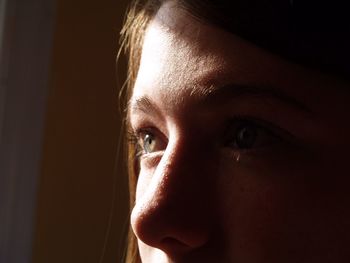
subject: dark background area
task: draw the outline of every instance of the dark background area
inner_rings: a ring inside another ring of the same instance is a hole
[[[116,59],[119,33],[128,1],[124,0],[108,0],[103,2],[88,0],[57,0],[54,42],[47,111],[42,166],[39,187],[33,260],[34,263],[77,263],[120,262],[128,220],[127,211],[127,198],[126,177],[121,160],[116,160],[121,118],[118,111],[118,90],[123,82],[125,74],[125,59],[120,61],[118,69],[118,82],[116,71]],[[113,185],[116,178],[117,184],[112,223],[103,261],[100,261],[103,250],[113,198]]]

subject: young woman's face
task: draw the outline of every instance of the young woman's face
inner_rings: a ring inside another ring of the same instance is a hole
[[[350,179],[348,153],[350,144],[349,103],[349,88],[347,84],[287,62],[245,41],[234,35],[198,21],[181,9],[169,2],[163,5],[148,27],[144,40],[141,63],[129,109],[131,126],[138,139],[140,171],[138,177],[135,206],[131,218],[132,228],[137,237],[142,261],[159,263],[168,262],[294,262],[350,262],[350,190]]]

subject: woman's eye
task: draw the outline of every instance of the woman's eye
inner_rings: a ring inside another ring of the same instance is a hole
[[[274,144],[280,140],[280,138],[272,132],[265,128],[253,122],[249,121],[244,121],[240,120],[238,121],[234,121],[229,126],[227,130],[226,135],[225,145],[231,148],[241,150],[247,150],[256,148],[260,148],[270,146]]]
[[[139,136],[138,144],[141,149],[140,155],[141,154],[147,154],[163,150],[165,146],[161,139],[154,135],[153,133],[149,132],[142,132]]]
[[[238,148],[244,149],[248,148],[252,148],[256,142],[258,133],[256,127],[248,126],[241,126],[237,131],[235,141]]]
[[[142,145],[142,149],[143,149],[145,153],[151,153],[155,150],[156,142],[154,136],[151,134],[145,134],[143,138],[141,140]]]

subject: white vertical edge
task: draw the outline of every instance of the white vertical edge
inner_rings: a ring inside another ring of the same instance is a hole
[[[0,120],[0,263],[24,263],[31,262],[35,222],[37,186],[41,164],[44,123],[50,71],[54,24],[55,0],[0,0]]]

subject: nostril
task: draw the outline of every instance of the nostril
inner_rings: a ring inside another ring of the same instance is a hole
[[[197,249],[203,246],[207,243],[209,239],[207,231],[203,229],[196,229],[198,230],[191,229],[191,230],[183,228],[174,228],[167,232],[168,235],[162,238],[159,243],[160,247],[165,250],[170,251],[177,253],[181,253]]]
[[[166,251],[170,251],[173,253],[182,253],[186,251],[191,249],[189,246],[184,243],[183,243],[176,239],[175,238],[167,237],[168,238],[163,238],[160,243],[161,249],[165,250]]]

